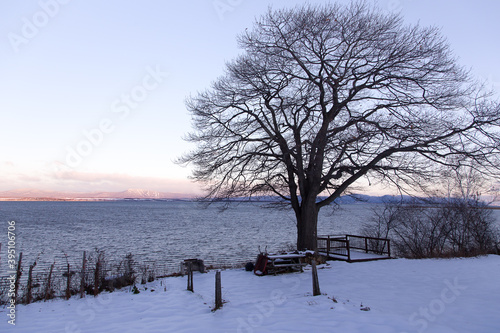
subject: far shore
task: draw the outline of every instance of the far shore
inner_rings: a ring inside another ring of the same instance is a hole
[[[192,201],[195,199],[189,198],[126,198],[62,198],[40,197],[33,197],[11,198],[0,198],[0,202],[55,202],[99,202],[122,201]],[[500,205],[493,205],[491,206],[485,206],[484,209],[500,210]]]

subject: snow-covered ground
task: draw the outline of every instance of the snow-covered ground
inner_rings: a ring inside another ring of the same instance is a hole
[[[273,276],[259,277],[243,270],[227,270],[222,272],[223,298],[226,302],[221,310],[213,312],[215,271],[204,274],[194,273],[194,294],[186,290],[186,277],[165,278],[139,287],[141,293],[133,294],[129,288],[111,293],[103,293],[96,298],[89,296],[83,299],[74,297],[68,301],[58,300],[17,306],[15,326],[8,324],[7,308],[0,309],[0,332],[215,332],[368,332],[372,333],[409,332],[500,332],[500,256],[490,256],[477,258],[441,260],[410,260],[402,259],[357,263],[333,262],[318,271],[322,296],[312,297],[311,271]]]

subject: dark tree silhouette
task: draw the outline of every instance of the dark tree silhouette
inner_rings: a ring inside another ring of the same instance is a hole
[[[212,88],[188,99],[187,106],[194,120],[194,130],[186,139],[197,144],[196,149],[182,157],[180,162],[194,165],[193,179],[203,183],[207,190],[207,197],[214,200],[238,196],[277,195],[290,204],[297,218],[297,249],[316,249],[318,211],[331,203],[360,179],[392,183],[401,189],[417,186],[434,175],[432,165],[451,166],[473,161],[476,166],[497,168],[499,147],[499,107],[472,81],[468,72],[458,65],[445,39],[437,28],[405,25],[399,15],[385,14],[363,2],[356,2],[348,6],[333,4],[321,6],[305,6],[282,10],[272,10],[256,21],[255,26],[239,36],[239,45],[245,52],[226,66],[226,73],[213,83]]]

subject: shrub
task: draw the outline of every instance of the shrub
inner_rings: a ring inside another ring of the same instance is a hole
[[[439,199],[428,202],[414,200],[410,202],[386,202],[384,206],[375,210],[372,222],[364,227],[362,231],[365,236],[391,238],[394,250],[397,255],[410,258],[420,258],[458,256],[472,256],[490,253],[498,253],[499,236],[498,231],[494,226],[495,220],[491,212],[486,205],[479,200],[478,195],[467,199],[455,198]]]

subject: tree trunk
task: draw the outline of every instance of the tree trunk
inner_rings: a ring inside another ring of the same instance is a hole
[[[319,210],[316,205],[315,200],[307,200],[302,202],[299,213],[296,213],[297,221],[297,249],[302,251],[305,250],[316,250],[317,246],[317,228],[318,212]]]

